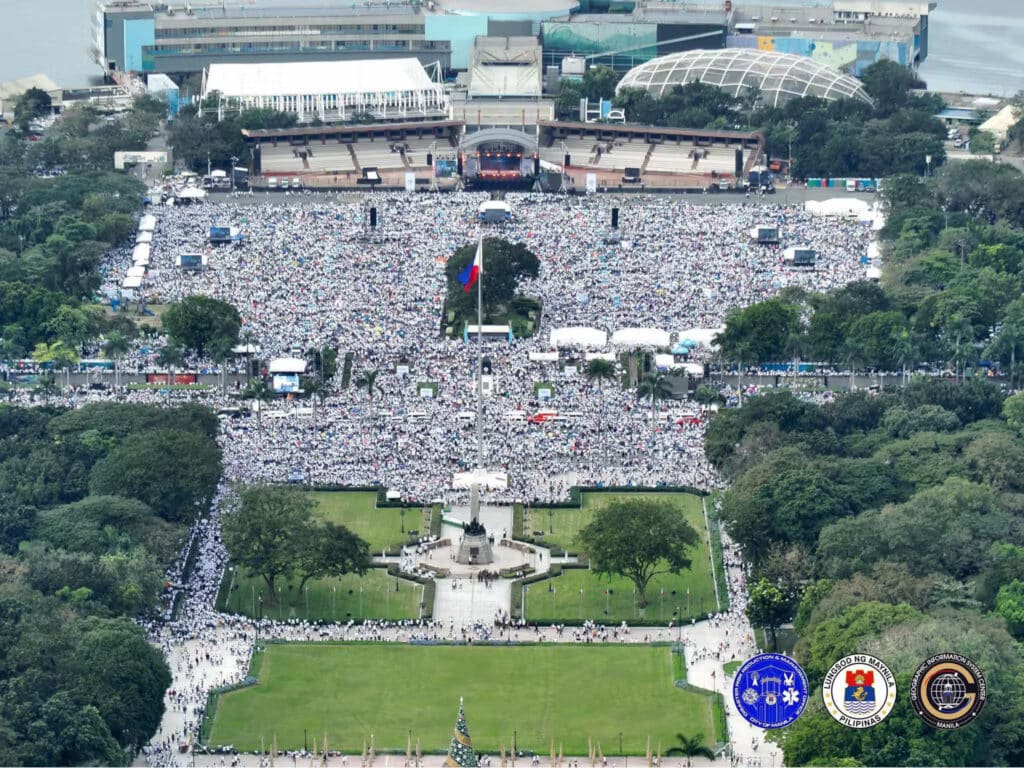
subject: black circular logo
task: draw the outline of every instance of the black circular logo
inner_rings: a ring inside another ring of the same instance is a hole
[[[970,658],[954,653],[943,653],[932,656],[918,667],[911,681],[910,690],[911,703],[918,716],[932,727],[940,729],[955,729],[973,721],[985,705],[987,694],[986,682],[981,670]]]

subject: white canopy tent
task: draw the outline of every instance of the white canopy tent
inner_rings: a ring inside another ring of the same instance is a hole
[[[286,358],[276,358],[270,361],[268,369],[271,374],[300,374],[304,373],[307,367],[307,360],[296,358],[284,357]]]
[[[141,243],[135,246],[132,253],[132,258],[134,262],[141,257],[149,258],[151,254],[151,248],[149,244]]]
[[[589,361],[596,359],[606,360],[611,362],[615,362],[615,353],[611,352],[585,352],[585,360]]]
[[[260,346],[255,344],[239,344],[232,348],[232,352],[236,355],[257,354],[260,352]]]
[[[145,276],[146,268],[140,265],[136,265],[129,268],[126,274],[129,277],[140,277],[140,278]]]
[[[667,347],[670,343],[670,336],[668,332],[659,329],[643,328],[624,328],[614,332],[611,337],[611,345],[623,347]]]
[[[875,266],[869,266],[866,271],[866,278],[871,281],[878,281],[881,279],[882,273],[881,269]]]
[[[607,344],[607,334],[599,329],[588,327],[564,327],[552,329],[550,333],[550,343],[553,348],[568,347],[595,348],[604,348]]]
[[[535,362],[557,362],[559,358],[558,352],[528,352],[528,360]]]
[[[880,258],[881,254],[880,247],[877,241],[873,241],[868,244],[867,251],[867,257],[873,262]]]
[[[681,342],[691,340],[702,346],[713,348],[717,346],[714,342],[714,338],[725,330],[723,326],[716,328],[692,328],[680,331],[678,337]]]
[[[133,258],[133,266],[141,266],[148,267],[150,263],[150,259],[149,255],[144,255],[137,257]]]
[[[176,192],[175,195],[178,199],[196,201],[204,200],[207,196],[207,192],[201,188],[193,187],[186,187]]]
[[[141,231],[137,233],[136,244],[148,244],[152,242],[153,234],[151,231]]]
[[[122,282],[122,288],[127,289],[136,289],[141,287],[142,282],[142,278],[138,276],[126,276]]]
[[[471,488],[473,484],[478,482],[482,488],[489,490],[503,490],[508,488],[508,476],[506,472],[483,470],[474,470],[469,472],[457,473],[453,474],[452,487],[456,489]]]
[[[656,354],[654,357],[655,366],[660,369],[671,370],[684,367],[685,363],[676,362],[674,356],[671,354]]]
[[[156,217],[150,214],[148,214],[141,217],[138,228],[138,231],[143,232],[150,232],[154,231],[156,224]]]
[[[863,218],[869,216],[870,204],[862,199],[852,198],[834,198],[823,200],[810,200],[805,203],[805,210],[815,216],[828,217],[851,217]]]

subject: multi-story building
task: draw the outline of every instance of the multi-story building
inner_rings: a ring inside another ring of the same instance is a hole
[[[802,0],[397,0],[97,0],[94,22],[94,56],[105,72],[192,74],[215,63],[278,62],[386,58],[418,58],[425,66],[436,63],[444,70],[468,70],[476,37],[540,36],[545,65],[559,65],[564,57],[585,58],[590,64],[605,63],[624,71],[658,56],[699,48],[740,47],[806,56],[854,75],[883,57],[915,68],[928,54],[928,16],[937,3],[927,0],[823,0],[817,5]]]

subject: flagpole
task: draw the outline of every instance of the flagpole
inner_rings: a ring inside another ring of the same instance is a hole
[[[477,396],[476,419],[477,443],[477,468],[475,488],[476,503],[472,507],[471,511],[473,521],[479,520],[479,490],[483,468],[483,436],[482,413],[482,374],[483,366],[482,343],[482,291],[483,269],[483,235],[481,231],[478,242],[477,257],[479,263],[477,281],[477,330]]]

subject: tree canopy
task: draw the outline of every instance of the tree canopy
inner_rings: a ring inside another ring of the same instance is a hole
[[[646,588],[652,577],[660,573],[678,573],[692,565],[689,554],[699,541],[697,532],[672,503],[659,500],[639,498],[622,500],[607,504],[597,510],[592,521],[579,532],[579,539],[590,560],[592,571],[609,576],[620,575],[632,580],[636,588],[639,606],[646,606]]]

